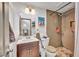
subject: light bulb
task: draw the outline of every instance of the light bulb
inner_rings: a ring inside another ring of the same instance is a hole
[[[33,8],[30,13],[33,15],[35,15],[35,10]]]
[[[27,14],[31,13],[29,11],[29,8],[25,8],[25,13]]]

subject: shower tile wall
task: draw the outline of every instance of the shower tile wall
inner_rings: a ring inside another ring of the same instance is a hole
[[[61,17],[57,15],[59,13],[53,13],[53,11],[47,10],[47,34],[50,39],[49,41],[49,45],[51,45],[55,47],[57,47],[61,46],[61,31],[58,33],[56,31],[56,27],[60,27],[61,30],[61,19],[60,20]],[[52,13],[54,14],[51,14]]]

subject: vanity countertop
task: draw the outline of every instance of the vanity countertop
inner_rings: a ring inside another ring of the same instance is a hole
[[[21,36],[17,42],[17,44],[20,44],[32,42],[39,41],[38,39],[34,37],[29,37],[31,38],[27,37]]]

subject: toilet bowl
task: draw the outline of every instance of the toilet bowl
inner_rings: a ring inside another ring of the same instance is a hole
[[[55,57],[56,55],[56,48],[51,46],[48,46],[44,49],[46,49],[45,53],[46,57]]]

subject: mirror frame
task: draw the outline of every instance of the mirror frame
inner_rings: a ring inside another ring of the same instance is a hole
[[[27,18],[20,17],[19,24],[19,33],[20,31],[19,35],[22,36],[23,36],[21,33],[21,20],[30,20],[30,35],[27,36],[31,36],[31,19],[27,19]]]

